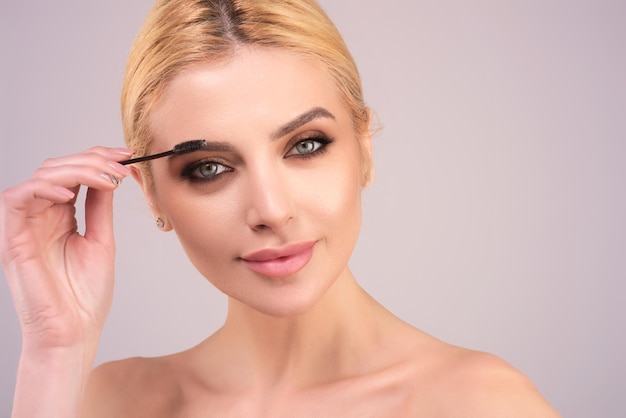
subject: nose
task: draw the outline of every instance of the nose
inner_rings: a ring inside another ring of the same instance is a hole
[[[263,167],[249,172],[249,176],[247,222],[249,227],[255,231],[269,230],[276,232],[281,230],[294,220],[295,216],[295,208],[292,194],[290,189],[289,180],[287,173],[281,173],[279,169],[275,167]]]

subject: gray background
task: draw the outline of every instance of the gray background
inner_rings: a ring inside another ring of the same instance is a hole
[[[408,0],[325,0],[321,2],[341,30],[361,69],[368,103],[374,108],[384,128],[375,140],[376,182],[365,194],[365,214],[362,235],[351,265],[364,287],[398,315],[423,330],[452,343],[498,354],[531,377],[548,399],[567,417],[625,417],[624,389],[626,341],[623,322],[626,317],[626,221],[626,134],[626,2],[607,0],[428,1]],[[95,144],[120,145],[119,93],[126,55],[151,2],[147,0],[68,1],[2,1],[0,8],[0,90],[1,190],[28,177],[44,158],[80,151]],[[216,329],[224,318],[225,299],[191,268],[172,235],[158,232],[136,185],[129,179],[116,196],[117,284],[113,308],[102,338],[98,362],[135,355],[152,356],[188,348]],[[0,416],[8,416],[20,347],[20,333],[4,277],[0,282]]]

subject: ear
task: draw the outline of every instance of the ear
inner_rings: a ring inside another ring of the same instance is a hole
[[[142,190],[147,201],[156,223],[160,230],[165,231],[171,231],[172,227],[165,217],[156,201],[152,182],[142,170],[134,166],[130,166],[131,174]],[[162,225],[158,222],[161,221]]]

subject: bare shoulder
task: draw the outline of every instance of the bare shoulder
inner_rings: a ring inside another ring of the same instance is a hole
[[[438,409],[445,411],[445,416],[483,417],[490,416],[553,418],[561,416],[550,405],[527,377],[499,357],[489,354],[470,350],[441,343],[440,348],[442,354],[430,379],[431,387],[430,395],[438,399]]]
[[[479,352],[468,351],[460,358],[456,376],[460,398],[474,407],[477,412],[477,416],[484,416],[483,413],[494,414],[498,416],[541,417],[555,417],[559,416],[540,393],[530,379],[501,359],[493,355]]]
[[[168,357],[156,358],[144,358],[136,357],[105,363],[99,366],[92,371],[85,391],[82,416],[86,418],[92,418],[118,416],[144,416],[159,417],[165,412],[172,412],[181,401],[180,391],[172,372],[171,361]]]

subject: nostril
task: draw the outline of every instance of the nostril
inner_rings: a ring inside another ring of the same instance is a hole
[[[257,225],[253,225],[250,227],[254,230],[258,230],[259,231],[264,230],[270,228],[267,225],[263,224],[259,224]]]

